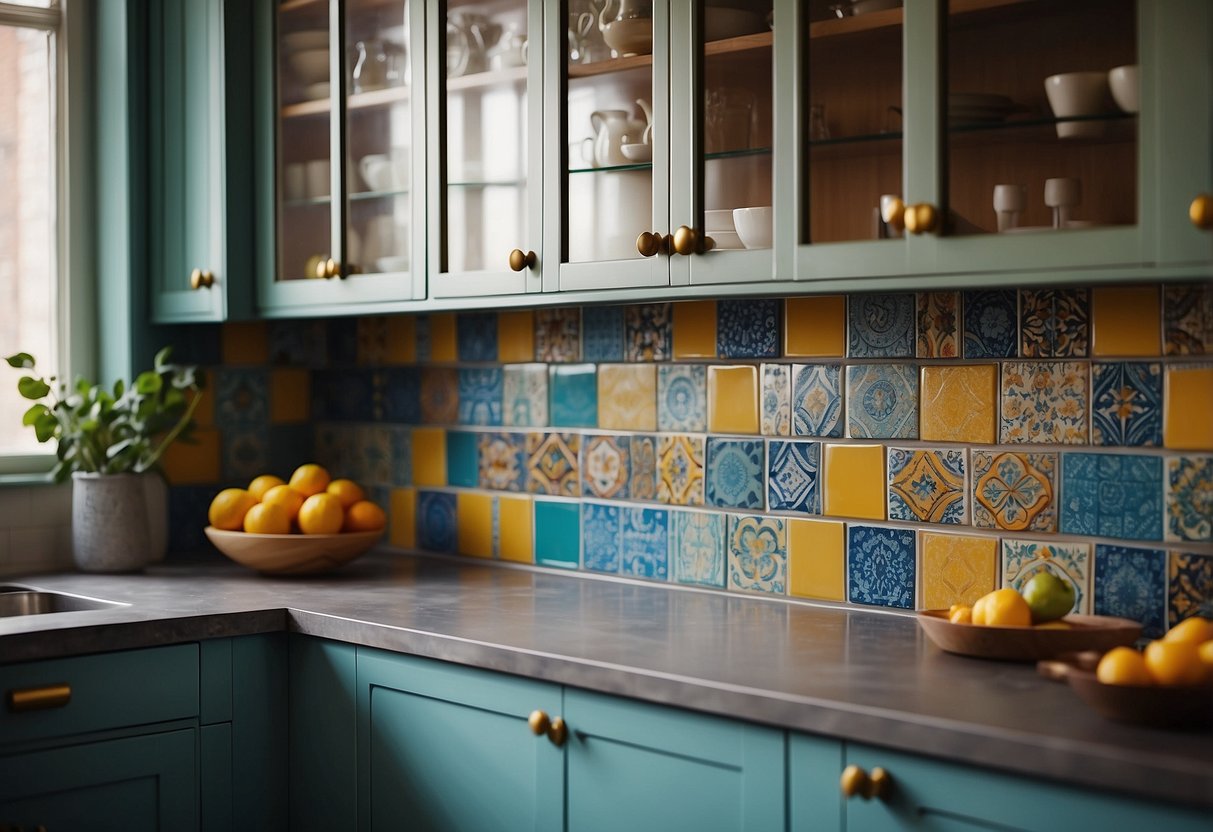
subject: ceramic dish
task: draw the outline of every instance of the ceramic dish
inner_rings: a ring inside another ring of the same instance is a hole
[[[704,216],[705,232],[712,236],[718,232],[725,231],[735,233],[735,228],[732,209],[714,209],[704,211]]]
[[[234,561],[264,574],[287,575],[313,574],[331,571],[353,560],[373,547],[383,535],[383,531],[363,532],[323,535],[283,534],[253,534],[235,531],[226,531],[209,526],[204,529],[206,535],[219,551]]]
[[[331,87],[328,81],[308,85],[305,90],[308,100],[320,100],[329,98]]]
[[[714,250],[741,250],[745,248],[739,235],[734,231],[707,231],[706,233],[715,243]]]
[[[409,265],[409,256],[385,256],[376,259],[376,266],[379,272],[384,273],[390,273],[407,272]]]
[[[736,229],[742,243],[748,249],[771,248],[772,241],[773,210],[771,206],[759,206],[733,209],[733,218]]]
[[[918,622],[930,640],[946,652],[973,657],[1014,661],[1035,661],[1054,658],[1063,654],[1086,650],[1105,651],[1117,646],[1133,644],[1140,634],[1142,625],[1131,620],[1105,616],[1069,615],[1062,620],[1072,625],[1066,629],[1052,629],[1033,627],[995,627],[950,623],[946,609],[919,612]]]
[[[628,144],[623,144],[620,149],[624,157],[632,162],[639,163],[651,162],[652,158],[652,146],[647,144],[639,143],[630,143]]]

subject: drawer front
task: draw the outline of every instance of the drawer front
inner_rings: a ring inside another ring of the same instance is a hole
[[[196,643],[140,650],[117,652],[64,659],[0,666],[0,745],[162,722],[199,716],[199,649]],[[63,688],[71,689],[65,700]]]

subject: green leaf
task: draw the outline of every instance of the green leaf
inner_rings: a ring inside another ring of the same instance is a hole
[[[40,399],[48,395],[51,389],[47,383],[41,379],[37,379],[27,376],[23,376],[18,382],[18,390],[21,396],[27,399],[35,400]]]
[[[166,345],[155,355],[153,363],[154,369],[159,370],[166,366],[171,355],[172,349],[171,345]]]
[[[108,457],[112,458],[116,456],[132,446],[137,441],[132,438],[127,438],[112,445],[107,449],[106,453]]]
[[[38,443],[45,442],[54,436],[59,422],[52,416],[47,413],[36,417],[33,423]]]
[[[43,404],[38,403],[34,405],[27,410],[23,416],[22,423],[25,426],[30,426],[35,424],[37,418],[44,416],[49,416],[53,418],[50,409]]]
[[[113,388],[113,398],[116,400],[121,398],[125,391],[125,383],[121,378],[115,381]]]
[[[11,355],[5,359],[10,367],[21,369],[33,369],[35,366],[35,360],[33,356],[24,352]]]
[[[51,473],[52,478],[56,482],[63,482],[68,478],[72,470],[72,465],[66,461],[61,461],[56,464]]]
[[[135,390],[142,395],[153,395],[157,393],[161,390],[163,383],[161,377],[156,373],[149,371],[145,371],[138,376],[135,381]]]

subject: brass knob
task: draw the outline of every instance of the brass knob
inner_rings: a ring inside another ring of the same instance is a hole
[[[562,747],[567,738],[568,731],[567,726],[563,718],[558,716],[552,720],[547,732],[548,739],[557,747]]]
[[[537,257],[533,251],[524,252],[519,249],[513,249],[509,255],[509,265],[512,270],[516,272],[529,268],[534,268],[537,261]]]
[[[853,764],[846,767],[842,773],[840,780],[840,784],[843,795],[847,798],[858,796],[865,800],[869,800],[873,798],[882,799],[889,785],[891,779],[885,770],[879,767],[874,768],[870,775],[859,766]]]
[[[543,711],[538,709],[531,712],[528,718],[528,724],[533,734],[539,736],[547,734],[552,724],[547,714]]]
[[[1201,193],[1191,203],[1189,209],[1189,216],[1192,223],[1196,228],[1203,230],[1213,230],[1213,196]]]
[[[684,225],[678,227],[673,234],[673,250],[680,255],[690,255],[696,252],[698,244],[698,233],[693,229]]]
[[[214,280],[213,273],[208,270],[203,270],[196,268],[191,271],[189,282],[192,290],[197,290],[201,288],[209,288],[213,286]]]
[[[716,241],[711,237],[705,235],[703,239],[704,241],[703,248],[705,252],[713,250],[716,246]]]
[[[341,271],[340,264],[332,258],[328,258],[322,265],[323,271],[322,277],[329,279],[341,276]]]
[[[881,209],[881,214],[884,221],[889,227],[897,231],[902,231],[905,227],[905,221],[906,207],[904,201],[898,197],[894,197],[886,202],[882,200]]]
[[[644,231],[637,237],[636,244],[637,251],[644,257],[650,257],[654,256],[662,250],[665,241],[659,232],[654,232]]]
[[[912,234],[918,235],[935,231],[938,223],[938,211],[935,206],[928,203],[921,203],[905,207],[903,219],[905,230]]]

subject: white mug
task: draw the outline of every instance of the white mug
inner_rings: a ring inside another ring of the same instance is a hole
[[[330,195],[331,185],[331,166],[328,158],[306,161],[306,190],[308,198],[322,198]]]
[[[993,205],[997,218],[997,230],[1002,233],[1009,229],[1018,227],[1020,214],[1026,209],[1026,187],[1018,184],[998,184],[994,186],[993,197]]]
[[[284,165],[283,172],[283,195],[285,199],[291,201],[304,199],[307,195],[306,182],[306,171],[305,164],[300,162],[294,162]]]

